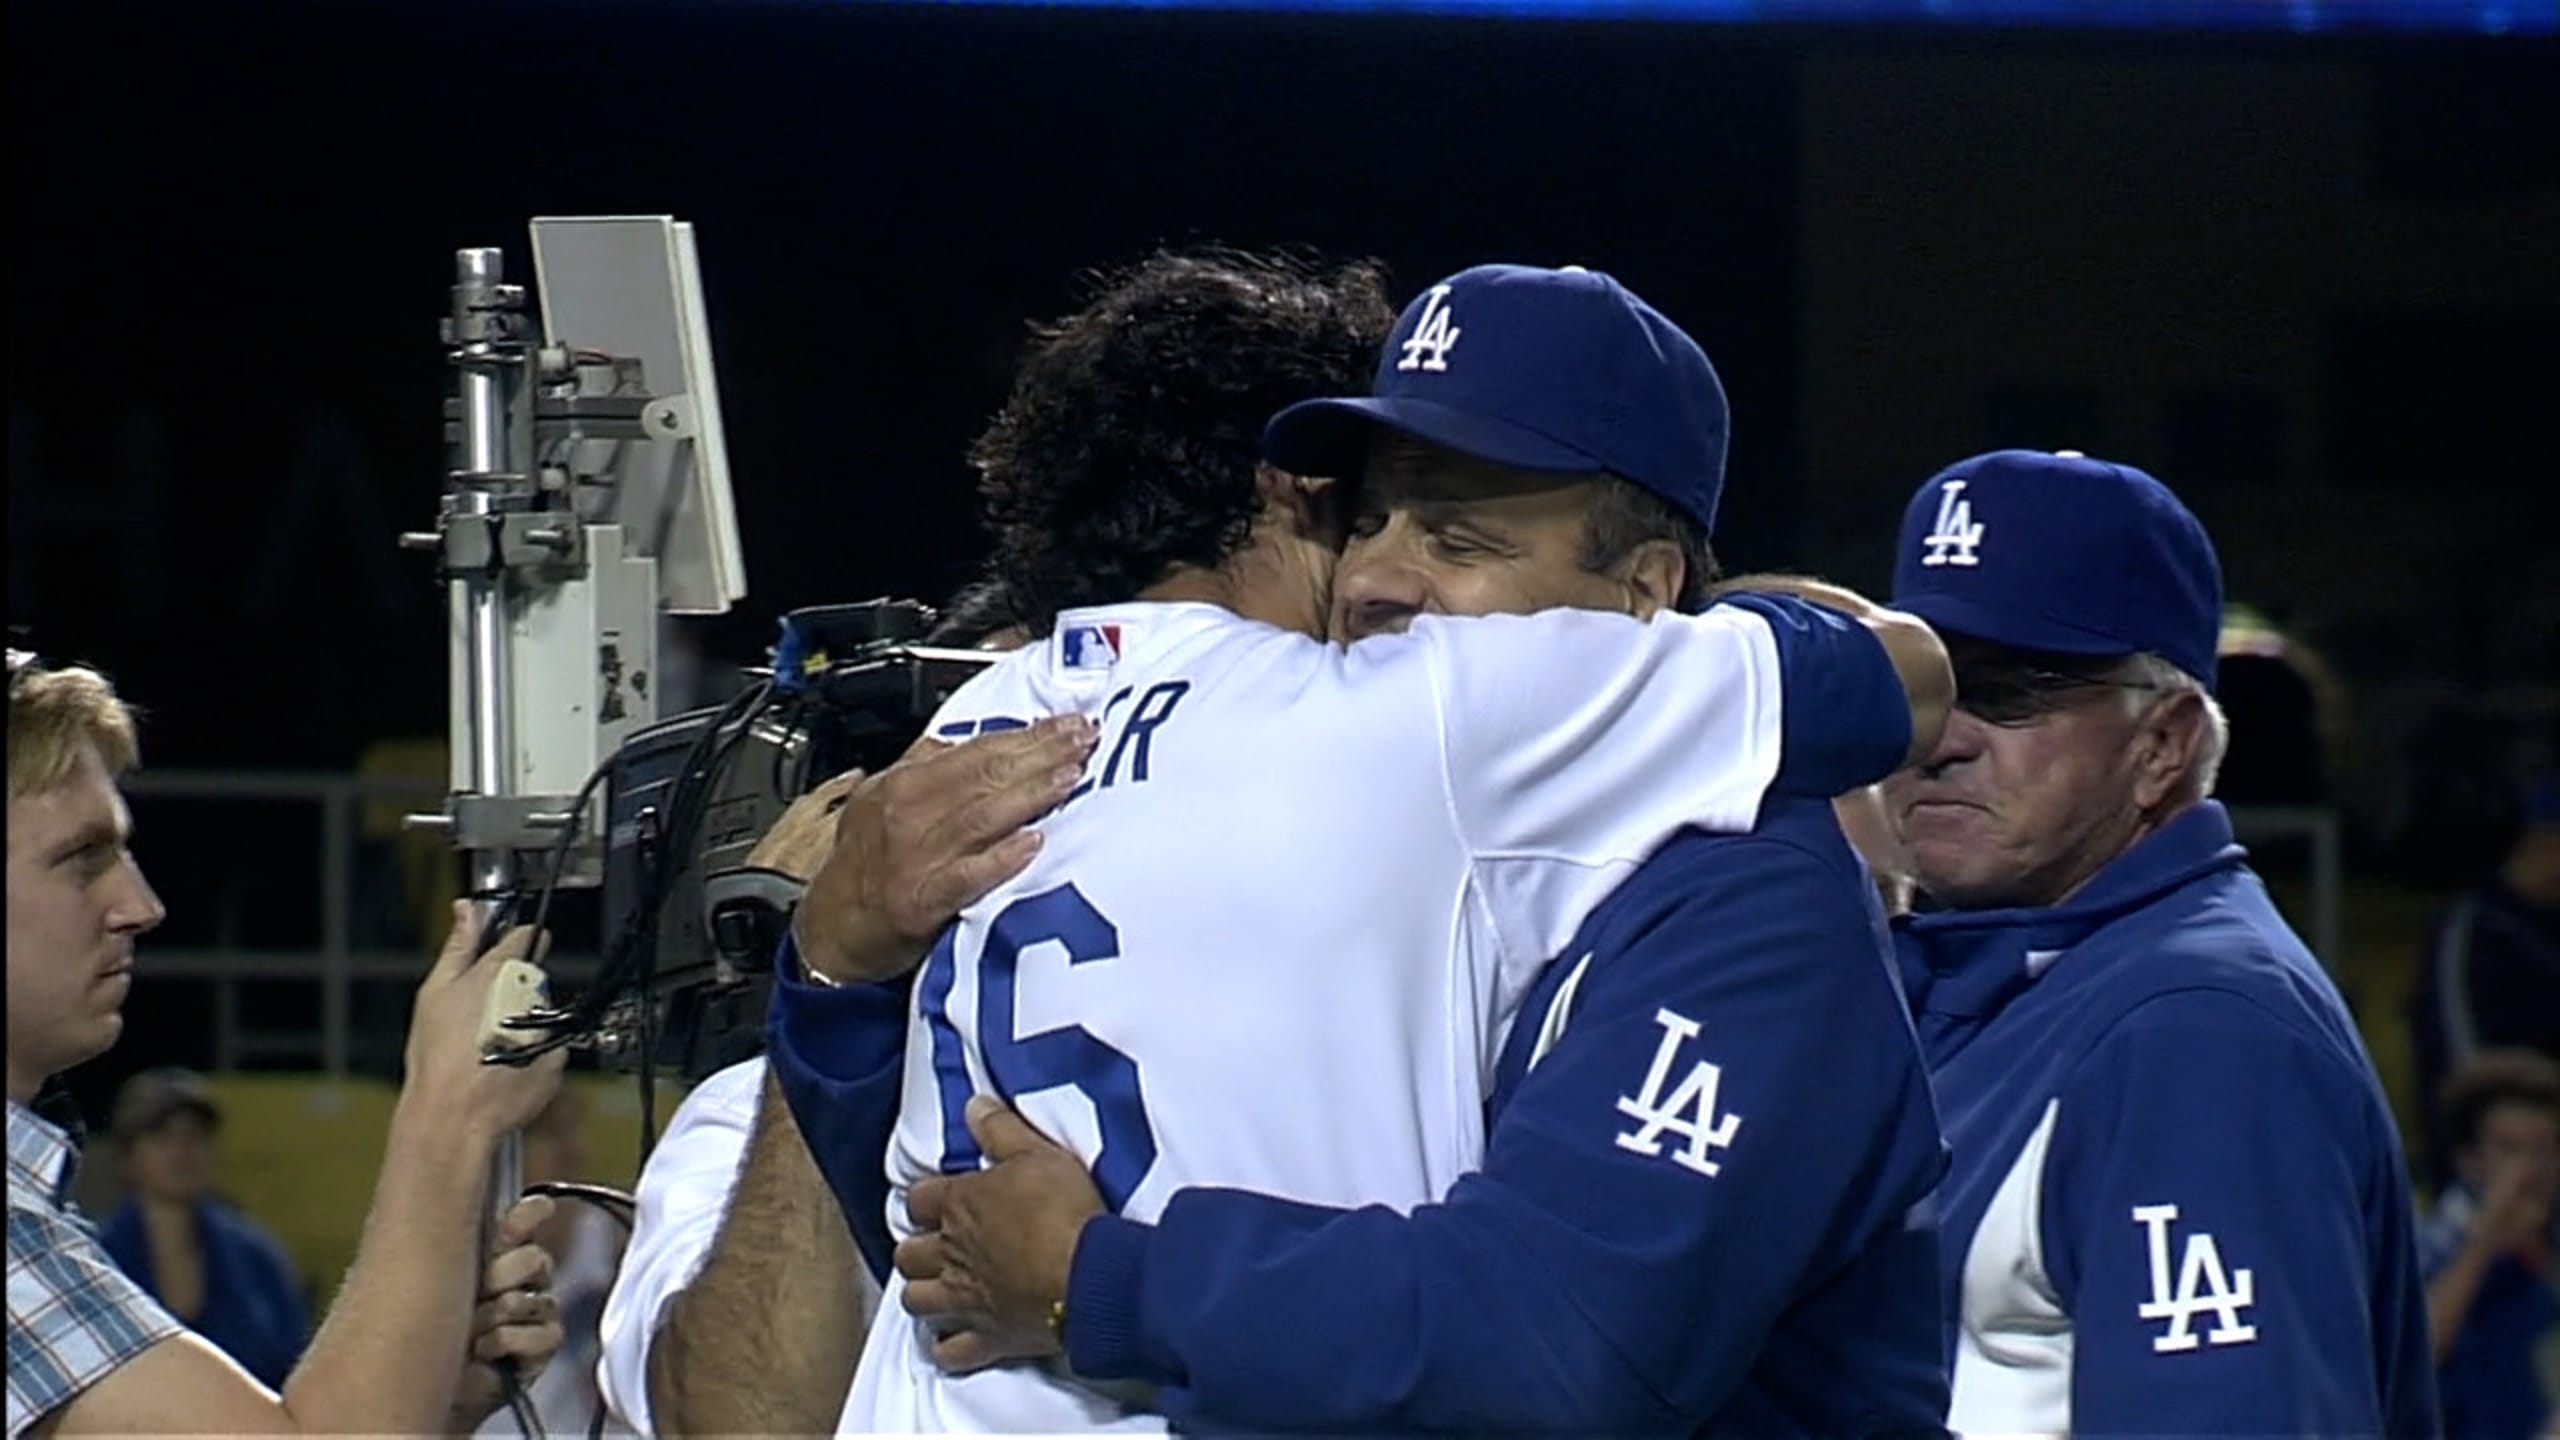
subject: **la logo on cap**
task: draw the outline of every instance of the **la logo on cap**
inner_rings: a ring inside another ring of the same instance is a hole
[[[1424,311],[1413,335],[1401,345],[1402,356],[1397,370],[1444,372],[1447,368],[1447,356],[1463,332],[1452,323],[1448,300],[1452,287],[1443,283],[1428,290]]]
[[[1925,567],[1953,566],[1972,567],[1980,563],[1977,551],[1985,530],[1984,524],[1973,520],[1970,501],[1960,498],[1968,483],[1960,478],[1944,482],[1932,530],[1922,541],[1926,551],[1920,562]]]

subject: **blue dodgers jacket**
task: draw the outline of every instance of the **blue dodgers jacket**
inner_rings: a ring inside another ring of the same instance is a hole
[[[2190,1435],[2432,1436],[2438,1429],[2406,1163],[2369,1059],[2338,991],[2275,909],[2217,803],[2179,814],[2056,908],[1930,913],[1900,923],[1897,940],[1954,1160],[1945,1188],[1942,1293],[1956,1359],[1951,1423],[1959,1432]]]
[[[1168,1413],[1199,1428],[1563,1430],[1585,1434],[1941,1435],[1947,1383],[1932,1290],[1937,1234],[1926,1204],[1945,1157],[1902,995],[1891,973],[1872,886],[1824,801],[1778,801],[1750,835],[1683,834],[1600,906],[1524,1011],[1502,1058],[1484,1165],[1438,1202],[1401,1217],[1382,1206],[1342,1212],[1221,1188],[1180,1191],[1155,1226],[1097,1218],[1079,1246],[1069,1296],[1069,1360],[1081,1374],[1153,1382]]]

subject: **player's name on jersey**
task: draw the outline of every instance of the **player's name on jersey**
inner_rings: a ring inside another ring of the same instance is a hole
[[[1192,685],[1186,678],[1153,683],[1140,693],[1135,687],[1122,687],[1105,702],[1100,724],[1102,734],[1086,773],[1063,804],[1070,804],[1095,790],[1145,782],[1150,779],[1153,737],[1173,718],[1177,705]],[[950,720],[935,728],[935,737],[949,742],[1028,727],[1036,718],[997,715]]]

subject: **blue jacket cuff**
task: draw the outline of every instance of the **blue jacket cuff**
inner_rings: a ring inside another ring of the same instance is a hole
[[[1102,1213],[1089,1220],[1080,1234],[1070,1272],[1065,1333],[1068,1363],[1076,1373],[1094,1379],[1143,1381],[1161,1385],[1180,1382],[1179,1364],[1172,1356],[1153,1354],[1142,1325],[1143,1293],[1149,1249],[1155,1233],[1153,1226]]]
[[[1826,799],[1880,780],[1901,767],[1914,738],[1909,698],[1882,642],[1863,625],[1826,606],[1792,596],[1742,591],[1722,601],[1762,616],[1777,642],[1782,674],[1782,751],[1772,793]]]
[[[894,1032],[878,1032],[878,1037],[903,1046],[905,1010],[914,972],[883,982],[863,982],[834,986],[811,982],[797,956],[795,942],[787,933],[778,950],[774,971],[775,980],[768,1016],[768,1034],[789,1026],[796,1037],[810,1034],[810,1027],[818,1027],[815,1035],[832,1037],[831,1026],[866,1026],[888,1021],[898,1025]],[[841,1073],[832,1069],[818,1073]]]

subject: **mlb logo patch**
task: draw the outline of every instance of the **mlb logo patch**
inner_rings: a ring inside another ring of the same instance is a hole
[[[1063,626],[1059,632],[1062,649],[1062,662],[1066,668],[1080,670],[1103,670],[1115,665],[1120,656],[1122,640],[1121,627],[1117,624],[1083,624]]]

